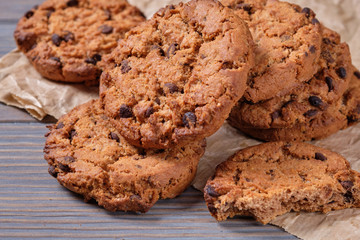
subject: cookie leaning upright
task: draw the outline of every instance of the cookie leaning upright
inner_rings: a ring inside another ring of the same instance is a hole
[[[245,90],[248,71],[253,65],[253,44],[251,36],[245,23],[230,9],[223,7],[219,2],[211,0],[194,0],[189,3],[169,6],[156,13],[153,18],[128,32],[125,37],[107,60],[108,66],[113,66],[102,73],[100,91],[105,110],[114,125],[126,139],[134,145],[146,148],[168,148],[176,144],[180,145],[209,136],[219,129],[235,104],[242,96]]]
[[[322,212],[326,213],[332,210],[354,207],[360,207],[360,174],[350,168],[349,162],[337,153],[305,143],[271,142],[243,149],[217,167],[215,174],[207,183],[204,190],[204,196],[210,212],[217,220],[225,220],[236,215],[254,216],[259,221],[265,224],[271,221],[277,216],[293,211]]]
[[[48,0],[40,5],[35,7],[26,13],[19,21],[14,34],[15,39],[19,49],[25,54],[39,73],[45,77],[52,80],[67,82],[84,82],[90,85],[98,83],[98,79],[102,71],[96,62],[99,62],[104,54],[108,54],[111,50],[117,46],[117,41],[131,28],[137,25],[145,20],[144,16],[136,7],[132,6],[125,0],[109,0],[105,1],[97,0]]]
[[[321,27],[313,12],[308,8],[302,8],[297,5],[275,0],[222,0],[221,2],[226,6],[232,9],[245,20],[248,25],[255,43],[255,66],[250,72],[248,83],[249,87],[244,95],[245,99],[253,103],[269,99],[275,96],[280,96],[285,94],[301,83],[310,79],[317,71],[317,62],[320,56],[321,44]]]
[[[173,198],[181,193],[191,182],[195,176],[198,163],[205,149],[205,140],[196,142],[184,147],[179,147],[169,150],[146,150],[135,147],[126,142],[124,138],[114,129],[104,114],[98,100],[94,100],[77,107],[59,119],[58,123],[50,128],[44,150],[46,159],[49,165],[49,173],[57,179],[59,183],[70,190],[83,195],[86,200],[95,199],[100,206],[112,211],[118,210],[127,211],[146,212],[160,199]]]

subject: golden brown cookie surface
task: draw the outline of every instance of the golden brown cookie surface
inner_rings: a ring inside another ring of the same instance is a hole
[[[350,164],[340,155],[325,149],[304,143],[271,142],[241,150],[229,159],[218,166],[213,178],[209,179],[203,193],[210,212],[217,220],[225,220],[236,215],[254,216],[257,220],[265,224],[269,222],[277,216],[293,211],[322,212],[353,207],[360,207],[360,174],[350,169]]]
[[[282,96],[304,81],[308,81],[317,71],[317,62],[320,56],[321,38],[321,27],[313,12],[308,8],[302,8],[297,5],[275,0],[221,0],[222,4],[234,10],[240,17],[246,21],[252,34],[255,44],[255,66],[250,72],[248,83],[249,87],[244,94],[244,98],[248,101],[255,103],[269,99],[275,96]]]
[[[60,184],[69,189],[84,196],[85,200],[95,199],[100,206],[112,211],[118,210],[125,211],[146,212],[160,199],[173,198],[180,194],[192,181],[196,173],[198,161],[204,152],[205,141],[195,142],[188,146],[178,147],[171,150],[146,150],[134,147],[127,142],[111,124],[101,108],[98,100],[94,100],[77,107],[60,119],[56,125],[52,126],[48,134],[44,150],[46,159],[49,165],[49,173],[56,178]]]
[[[274,97],[269,100],[260,103],[254,104],[244,101],[240,101],[233,109],[229,118],[230,122],[245,127],[262,129],[275,128],[290,128],[296,124],[302,124],[310,121],[318,115],[335,105],[348,88],[351,79],[353,75],[353,68],[349,48],[347,44],[340,41],[340,35],[329,29],[323,27],[322,46],[320,59],[318,63],[318,72],[310,79],[291,91],[287,95]]]
[[[181,145],[187,142],[201,139],[212,134],[220,128],[233,106],[245,92],[247,74],[253,63],[253,45],[250,33],[242,20],[229,9],[212,0],[194,0],[189,3],[169,6],[156,13],[153,18],[141,25],[131,30],[112,53],[107,63],[111,67],[102,74],[100,90],[102,101],[105,107],[105,113],[111,118],[112,122],[124,137],[132,144],[146,148],[168,148],[175,145]]]
[[[108,54],[117,45],[117,41],[131,28],[146,20],[137,8],[132,6],[125,0],[109,0],[105,1],[97,0],[48,0],[27,12],[24,17],[20,19],[14,34],[15,39],[20,50],[25,53],[28,58],[41,75],[52,80],[67,82],[84,82],[90,85],[97,84],[101,71],[98,64],[104,54]]]

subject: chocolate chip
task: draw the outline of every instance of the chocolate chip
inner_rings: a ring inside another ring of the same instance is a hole
[[[51,38],[52,41],[54,45],[59,46],[60,46],[62,39],[58,34],[53,34]]]
[[[150,49],[152,50],[156,50],[159,51],[159,52],[161,56],[165,56],[165,52],[164,51],[160,46],[156,45],[152,45]]]
[[[314,45],[312,45],[309,47],[309,51],[312,53],[315,53],[316,51],[316,49]]]
[[[305,56],[308,57],[308,53],[306,52],[305,51]]]
[[[97,61],[95,59],[91,58],[87,58],[86,57],[85,62],[89,64],[96,65]]]
[[[186,113],[185,113],[182,119],[183,123],[185,127],[190,128],[191,126],[195,126],[196,121],[197,119],[196,120],[196,115],[192,112],[188,112]]]
[[[323,43],[329,45],[327,44],[331,44],[331,42],[329,38],[324,38],[322,39]]]
[[[161,104],[160,100],[157,96],[157,98],[155,98],[154,102],[155,100],[155,104],[156,102],[159,106]]]
[[[316,152],[315,155],[315,159],[318,160],[323,161],[327,160],[327,157],[321,153],[320,152]]]
[[[27,11],[24,16],[28,19],[32,17],[34,14],[34,12],[30,10],[31,11]]]
[[[336,72],[339,77],[343,79],[346,78],[347,75],[346,70],[345,68],[341,67],[337,69]]]
[[[76,130],[72,129],[69,134],[69,138],[71,142],[73,139],[77,134]]]
[[[251,15],[252,6],[250,4],[242,3],[238,3],[240,4],[236,4],[235,9],[242,9],[247,12],[247,13]]]
[[[154,108],[151,106],[146,110],[145,115],[146,119],[147,118],[151,116],[154,112]]]
[[[349,203],[354,201],[354,199],[352,193],[353,192],[348,191],[342,196],[344,196],[345,202]]]
[[[94,54],[92,57],[94,60],[98,62],[99,61],[101,61],[102,57],[100,54]]]
[[[109,34],[113,32],[113,27],[108,25],[103,25],[98,28],[102,31],[100,32],[104,34]]]
[[[169,4],[169,9],[172,10],[176,9],[175,8],[175,6],[171,4],[170,6]]]
[[[317,115],[318,111],[319,110],[308,110],[305,114],[304,112],[304,116],[307,117],[312,117],[316,115]]]
[[[131,108],[127,105],[125,104],[123,104],[120,106],[119,113],[120,118],[129,118],[133,117],[133,113]]]
[[[127,60],[123,60],[121,63],[121,70],[122,74],[124,74],[130,71],[131,69],[131,67],[129,65],[129,61]]]
[[[221,195],[210,185],[208,185],[205,190],[206,194],[207,194],[212,197],[218,197]]]
[[[37,10],[39,6],[40,5],[35,5],[34,4],[33,9]]]
[[[75,38],[73,33],[69,31],[66,31],[66,33],[63,37],[63,39],[66,43],[67,42],[71,40],[74,40]]]
[[[64,160],[66,163],[70,163],[75,162],[75,160],[72,156],[66,156],[65,158],[64,156]]]
[[[67,6],[70,7],[78,6],[79,3],[78,0],[70,0],[67,2]]]
[[[312,18],[312,23],[313,25],[320,24],[319,20],[315,18],[313,20]]]
[[[271,117],[273,121],[278,118],[279,118],[281,114],[280,115],[280,111],[276,110],[278,111],[273,112],[271,115]]]
[[[112,132],[111,131],[110,136],[111,139],[117,141],[115,142],[120,142],[120,138],[119,137],[116,133]]]
[[[304,8],[303,8],[301,12],[304,13],[305,13],[305,15],[307,18],[310,17],[311,11],[311,9],[307,7],[306,7]]]
[[[49,174],[55,178],[56,178],[58,173],[57,174],[56,170],[54,166],[49,166],[48,171]]]
[[[332,78],[327,76],[328,77],[325,77],[326,84],[328,85],[329,92],[330,92],[335,89],[334,88],[333,79]]]
[[[165,82],[164,87],[168,88],[170,93],[173,93],[178,91],[179,89],[178,88],[175,84],[171,83],[166,83]]]
[[[360,72],[359,71],[355,71],[354,74],[356,78],[360,79]]]
[[[323,103],[321,99],[319,97],[315,96],[310,96],[308,100],[309,100],[309,103],[313,106],[318,107],[322,105]]]
[[[208,203],[207,205],[209,212],[213,215],[215,215],[217,213],[217,209],[215,207],[212,203]]]
[[[100,59],[102,58],[100,54],[95,54],[90,58],[85,59],[85,61],[86,63],[96,65],[97,62],[102,60]]]
[[[334,63],[335,61],[330,52],[328,51],[322,51],[321,54],[322,58],[324,59],[329,63]]]
[[[355,184],[351,181],[340,181],[340,183],[344,189],[347,189],[345,190],[350,191],[351,189],[354,185]]]
[[[59,57],[50,57],[51,60],[61,63],[61,61]]]
[[[112,15],[110,11],[107,9],[105,9],[104,12],[107,18],[106,20],[111,20],[112,19]]]
[[[69,166],[65,165],[61,163],[58,163],[58,167],[61,171],[66,172],[70,172],[70,170]]]
[[[56,125],[56,129],[61,129],[65,126],[63,122],[59,122],[57,126]]]
[[[168,57],[168,58],[173,55],[175,54],[175,52],[177,49],[179,45],[176,43],[172,43],[168,49],[166,53],[166,57]]]

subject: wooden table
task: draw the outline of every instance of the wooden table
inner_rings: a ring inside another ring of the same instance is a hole
[[[60,186],[47,172],[47,165],[43,157],[44,134],[47,132],[46,125],[54,120],[50,118],[41,122],[34,119],[24,111],[0,104],[0,239],[99,239],[164,238],[181,239],[188,238],[201,239],[297,239],[279,228],[269,225],[264,226],[256,222],[251,218],[238,218],[219,223],[210,216],[202,197],[202,193],[192,188],[185,191],[180,197],[170,200],[160,200],[147,214],[137,214],[117,212],[113,213],[107,211],[93,203],[84,203],[81,197]],[[0,57],[16,47],[12,35],[18,19],[29,9],[34,5],[41,3],[41,0],[0,0]]]

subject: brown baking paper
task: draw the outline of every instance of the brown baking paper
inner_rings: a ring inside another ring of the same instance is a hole
[[[26,110],[37,119],[41,119],[48,114],[58,118],[69,111],[77,105],[97,97],[98,89],[94,88],[90,89],[82,85],[56,83],[42,78],[29,63],[25,56],[18,51],[14,50],[0,59],[0,101]],[[304,239],[360,239],[360,209],[345,209],[331,212],[327,214],[311,213],[290,213],[279,217],[270,223],[281,227],[290,233]],[[360,68],[360,14],[360,0],[288,0],[304,7],[309,7],[316,12],[319,20],[324,24],[340,33],[343,40],[349,43],[354,65]],[[213,173],[216,166],[240,149],[261,143],[245,136],[225,123],[221,129],[207,140],[207,151],[200,162],[198,172],[192,185],[201,191],[206,181]],[[313,142],[313,144],[338,152],[349,160],[353,169],[360,171],[360,123],[356,126],[339,132],[326,139]],[[180,2],[179,0],[129,0],[129,2],[137,6],[149,17],[159,9],[167,4],[174,4]]]

